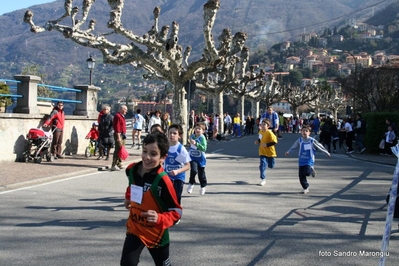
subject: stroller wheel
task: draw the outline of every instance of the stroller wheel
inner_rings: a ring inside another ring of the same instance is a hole
[[[53,155],[48,153],[47,155],[46,153],[46,158],[47,162],[53,162],[54,160],[54,156]]]
[[[39,163],[39,165],[42,161],[42,158],[40,157],[38,157],[34,159],[34,163]]]
[[[24,155],[23,153],[22,161],[28,163],[29,161],[29,156],[25,153]]]
[[[85,155],[88,159],[91,155],[91,151],[90,147],[87,147],[85,151]]]

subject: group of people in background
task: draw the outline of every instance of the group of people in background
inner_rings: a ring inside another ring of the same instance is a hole
[[[163,113],[159,110],[149,111],[143,116],[140,109],[136,110],[133,118],[132,141],[132,148],[142,149],[140,162],[128,165],[125,171],[128,178],[128,185],[126,189],[124,205],[129,212],[126,235],[121,258],[121,265],[137,265],[142,251],[146,246],[157,265],[170,265],[168,228],[180,222],[182,211],[182,197],[187,172],[189,171],[187,193],[193,193],[198,175],[200,196],[206,194],[207,180],[205,171],[207,140],[219,140],[220,134],[229,134],[233,137],[258,134],[255,144],[259,146],[259,158],[260,186],[266,185],[266,169],[275,167],[277,154],[275,147],[282,132],[301,133],[299,137],[285,153],[286,157],[295,149],[299,149],[298,162],[298,175],[303,194],[309,193],[309,185],[307,177],[317,175],[314,166],[316,149],[330,157],[332,149],[336,152],[338,142],[339,148],[345,148],[348,155],[355,151],[352,144],[355,139],[358,154],[366,150],[364,140],[367,130],[367,124],[359,112],[354,121],[349,117],[335,121],[329,117],[304,119],[297,117],[284,117],[270,107],[256,119],[249,115],[243,121],[239,112],[231,117],[227,112],[221,117],[217,114],[208,115],[202,112],[197,115],[191,109],[188,121],[188,148],[182,142],[184,131],[181,125],[171,123],[168,112]],[[126,105],[122,105],[114,117],[110,112],[112,108],[108,105],[104,105],[86,138],[97,142],[99,153],[97,160],[109,160],[111,149],[114,149],[110,171],[118,171],[124,169],[119,153],[126,145],[126,115],[128,110]],[[63,159],[61,147],[65,117],[63,110],[63,102],[58,102],[49,117],[43,124],[44,127],[52,127],[54,131],[53,144],[51,150],[55,158]],[[396,126],[388,117],[385,122],[387,128],[380,147],[382,155],[390,155],[392,146],[397,145]],[[141,134],[143,130],[148,133],[142,140]],[[219,129],[222,118],[224,131]],[[316,137],[310,137],[312,132]]]

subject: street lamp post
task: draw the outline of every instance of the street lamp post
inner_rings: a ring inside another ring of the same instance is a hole
[[[95,60],[90,54],[90,57],[86,60],[88,68],[90,71],[90,83],[88,84],[92,85],[92,70],[94,69],[95,65]]]
[[[357,57],[353,54],[350,52],[346,51],[344,52],[348,54],[353,58],[355,66],[354,81],[353,99],[352,116],[356,112],[355,108],[356,100],[356,95],[358,84],[358,70]]]

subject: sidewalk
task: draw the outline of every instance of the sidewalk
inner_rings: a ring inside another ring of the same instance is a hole
[[[23,186],[28,184],[32,184],[69,177],[90,173],[96,171],[109,171],[106,167],[110,168],[112,162],[112,158],[108,161],[102,160],[98,160],[94,157],[87,158],[82,155],[76,155],[74,156],[65,156],[65,159],[60,159],[50,162],[44,161],[40,164],[29,162],[31,163],[13,162],[1,163],[1,170],[2,174],[0,180],[0,191],[6,190]],[[367,151],[361,154],[355,152],[347,156],[364,161],[388,165],[396,166],[398,160],[396,156],[382,156],[378,154],[370,154]],[[129,144],[127,146],[127,150],[130,155],[127,160],[122,164],[125,166],[132,162],[140,160],[141,150],[131,149]],[[337,150],[337,154],[345,154],[344,149]],[[211,146],[213,142],[209,142],[209,146]],[[333,152],[331,156],[335,156]]]
[[[64,159],[58,159],[48,163],[45,159],[41,164],[31,162],[27,163],[23,162],[11,162],[1,163],[0,191],[21,187],[30,184],[35,184],[48,181],[91,173],[97,171],[108,171],[112,163],[112,152],[109,160],[97,160],[97,156],[86,158],[84,155],[64,156]],[[127,149],[130,156],[122,163],[125,167],[132,162],[140,160],[141,150],[133,149],[132,150],[128,144]]]

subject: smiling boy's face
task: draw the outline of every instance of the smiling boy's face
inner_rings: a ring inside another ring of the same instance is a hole
[[[142,160],[142,166],[144,171],[148,171],[162,164],[166,156],[162,157],[158,146],[156,142],[152,143],[143,145],[143,148],[141,156]]]

